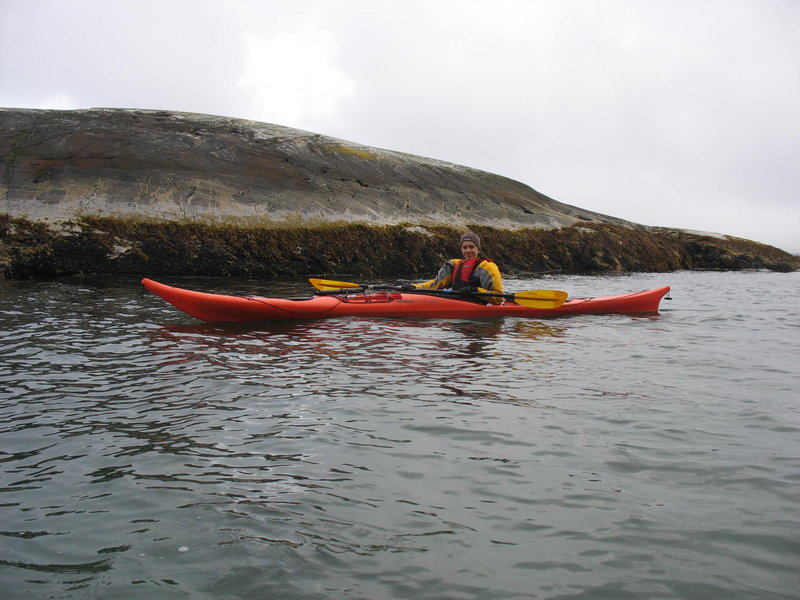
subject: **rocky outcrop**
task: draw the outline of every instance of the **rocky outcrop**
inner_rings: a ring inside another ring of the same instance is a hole
[[[765,268],[790,271],[800,267],[798,258],[771,247],[744,240],[652,228],[560,203],[516,181],[453,164],[370,147],[279,126],[213,116],[168,112],[109,109],[66,111],[0,109],[0,267],[6,277],[37,277],[90,271],[141,274],[256,274],[266,276],[351,273],[379,276],[429,272],[433,265],[454,254],[453,241],[466,226],[481,232],[493,256],[506,271],[537,272],[662,271],[687,268]]]
[[[250,226],[293,225],[352,222],[380,225],[412,223],[460,225],[479,222],[502,228],[551,227],[567,226],[581,220],[623,224],[627,222],[562,204],[516,181],[449,163],[370,147],[276,125],[204,115],[150,111],[97,109],[80,111],[0,110],[0,145],[3,155],[0,189],[3,200],[2,210],[13,216],[50,221],[73,219],[82,216],[117,217]]]

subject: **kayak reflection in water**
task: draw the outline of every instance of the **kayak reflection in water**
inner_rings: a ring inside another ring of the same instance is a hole
[[[445,262],[434,279],[418,284],[406,284],[401,287],[407,291],[420,288],[433,289],[451,289],[455,292],[481,292],[502,293],[502,278],[498,267],[492,260],[481,256],[481,240],[477,234],[468,231],[460,238],[460,246],[463,259],[452,259]],[[504,299],[491,297],[487,301],[499,305]]]

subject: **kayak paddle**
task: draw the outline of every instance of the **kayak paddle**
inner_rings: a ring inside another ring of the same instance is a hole
[[[568,296],[567,292],[555,290],[531,290],[513,293],[469,292],[462,294],[455,292],[425,288],[418,288],[404,293],[412,293],[446,295],[454,296],[463,295],[491,297],[501,297],[515,302],[523,306],[546,309],[560,307],[566,300]],[[318,290],[325,292],[340,290],[344,291],[357,289],[366,290],[367,286],[356,283],[310,278],[309,282]],[[379,286],[388,289],[401,289],[396,286]]]
[[[318,290],[324,291],[329,290],[364,288],[365,286],[355,283],[313,278],[309,278],[309,282]]]

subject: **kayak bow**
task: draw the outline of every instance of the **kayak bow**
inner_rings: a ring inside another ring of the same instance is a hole
[[[534,308],[510,302],[482,305],[462,299],[416,293],[344,291],[339,295],[322,295],[303,300],[259,297],[255,296],[243,297],[194,291],[167,285],[145,278],[141,282],[145,288],[187,314],[206,322],[252,322],[278,320],[306,320],[349,316],[372,317],[413,317],[446,319],[509,316],[534,318],[575,314],[630,314],[657,313],[660,301],[670,291],[668,286],[634,293],[603,297],[572,299],[555,308]]]

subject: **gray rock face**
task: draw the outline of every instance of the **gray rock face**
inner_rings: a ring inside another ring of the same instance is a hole
[[[445,224],[456,227],[473,222],[502,229],[559,228],[583,221],[643,228],[633,223],[560,203],[521,183],[492,174],[449,163],[361,145],[290,128],[244,120],[185,113],[114,109],[64,111],[17,109],[0,109],[0,213],[38,221],[63,221],[86,216],[261,226],[306,226],[325,223],[408,224]]]
[[[486,240],[493,258],[505,273],[662,271],[699,268],[797,270],[800,259],[773,247],[735,238],[644,226],[559,203],[518,182],[463,166],[365,146],[275,125],[198,114],[114,109],[67,111],[0,109],[0,278],[38,278],[89,272],[143,275],[252,275],[264,277],[300,277],[312,274],[359,274],[365,277],[394,277],[428,272],[458,251],[453,246],[467,225]]]

